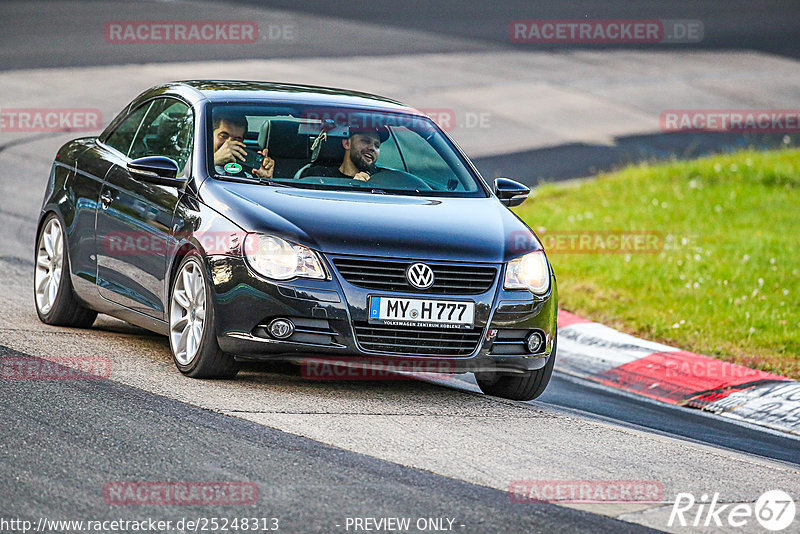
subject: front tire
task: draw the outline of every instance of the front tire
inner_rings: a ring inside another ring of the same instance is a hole
[[[557,337],[554,337],[552,351],[544,367],[540,369],[519,374],[510,375],[499,373],[476,373],[475,378],[480,388],[485,394],[505,398],[512,400],[525,401],[532,400],[540,396],[545,390],[551,377],[556,359]]]
[[[37,313],[41,321],[49,325],[82,328],[90,328],[97,316],[97,312],[82,306],[75,295],[71,282],[69,256],[68,249],[63,228],[60,220],[54,213],[50,213],[44,220],[37,238],[34,278],[34,300]]]
[[[240,366],[231,355],[221,350],[216,339],[213,302],[210,296],[210,289],[202,258],[197,252],[192,251],[182,259],[171,287],[169,313],[169,339],[175,365],[183,374],[195,378],[232,378],[238,373]]]

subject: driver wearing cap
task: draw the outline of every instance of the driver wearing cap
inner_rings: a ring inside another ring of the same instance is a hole
[[[380,151],[380,144],[387,140],[389,135],[388,130],[384,127],[378,128],[366,128],[355,130],[351,129],[349,138],[341,140],[346,153],[341,164],[338,168],[321,165],[314,165],[303,172],[303,176],[312,176],[350,178],[361,181],[369,181],[370,177],[381,169],[376,164]]]

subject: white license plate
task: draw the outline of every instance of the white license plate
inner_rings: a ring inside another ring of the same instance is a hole
[[[455,328],[460,329],[473,328],[475,302],[465,301],[452,301],[400,298],[380,296],[371,296],[369,304],[369,322],[375,324]]]

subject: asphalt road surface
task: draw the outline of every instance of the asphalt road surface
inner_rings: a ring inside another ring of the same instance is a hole
[[[4,518],[15,517],[38,524],[39,518],[90,520],[138,519],[146,517],[177,523],[182,517],[253,517],[278,519],[281,532],[332,532],[343,530],[347,517],[387,517],[450,518],[457,532],[535,532],[607,530],[618,532],[645,532],[647,528],[549,504],[514,504],[505,492],[460,481],[339,449],[233,417],[225,416],[107,380],[69,381],[4,381],[0,417],[5,432],[0,446],[4,484],[1,492],[0,513]],[[129,506],[106,501],[105,486],[132,477],[155,481],[246,481],[259,487],[257,504],[167,507],[154,504]],[[1,357],[31,358],[0,346]]]
[[[593,20],[598,19],[697,20],[703,24],[703,38],[699,42],[662,45],[646,44],[637,48],[665,50],[755,50],[795,57],[800,56],[799,30],[800,4],[791,0],[719,0],[695,2],[571,0],[564,2],[504,0],[433,0],[350,2],[271,0],[208,1],[201,4],[177,1],[152,2],[47,0],[33,3],[22,0],[0,2],[0,19],[4,22],[0,38],[0,69],[8,69],[227,59],[374,55],[509,49],[529,50],[612,49],[613,45],[595,44],[577,45],[514,44],[509,39],[509,23],[519,19]],[[239,45],[121,46],[96,42],[90,37],[103,32],[106,22],[144,19],[151,20],[253,20],[259,23],[261,42],[254,46]]]
[[[262,0],[137,1],[47,0],[39,2],[8,0],[0,3],[0,70],[205,61],[218,60],[407,55],[438,53],[471,53],[501,51],[544,52],[627,50],[671,52],[714,51],[756,51],[796,58],[800,56],[800,3],[793,1],[746,1],[666,2],[651,0],[645,2],[573,0],[568,2],[453,0],[394,2],[384,0],[355,4],[325,1]],[[768,149],[784,144],[783,135],[730,135],[697,133],[628,136],[616,139],[613,145],[570,143],[545,149],[474,158],[476,164],[486,177],[510,176],[533,186],[539,182],[582,177],[635,162],[676,157],[692,157],[749,146]],[[509,41],[509,22],[520,19],[591,20],[645,19],[699,21],[703,27],[703,39],[694,43],[625,45],[589,44],[516,44]],[[138,20],[247,20],[259,26],[259,40],[250,44],[114,44],[105,37],[107,23]],[[275,79],[269,72],[255,71],[250,78]],[[368,78],[373,74],[364,70],[363,77]],[[54,88],[64,81],[53,80]]]
[[[609,531],[608,517],[666,530],[671,501],[678,492],[720,492],[724,502],[753,502],[766,490],[779,488],[796,495],[800,490],[799,439],[710,417],[688,409],[663,406],[557,374],[542,399],[524,404],[477,394],[469,376],[437,381],[309,381],[292,368],[253,364],[232,381],[189,380],[173,367],[166,339],[103,316],[88,330],[53,328],[38,322],[32,303],[32,247],[36,217],[51,155],[65,135],[9,145],[0,155],[0,242],[3,283],[0,293],[0,340],[5,356],[21,354],[39,358],[98,357],[109,361],[111,375],[106,381],[0,381],[0,413],[4,438],[0,442],[0,512],[6,517],[63,519],[144,518],[173,519],[183,515],[235,517],[244,508],[109,506],[102,499],[102,487],[113,481],[249,481],[259,486],[258,511],[285,519],[286,531],[331,530],[331,523],[354,517],[396,515],[457,517],[464,532],[553,531],[556,522],[566,531]],[[508,502],[507,489],[517,480],[655,480],[665,488],[661,503],[573,505],[570,509]]]

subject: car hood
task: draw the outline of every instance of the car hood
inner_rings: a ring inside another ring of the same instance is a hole
[[[416,259],[449,260],[500,263],[541,247],[540,242],[526,225],[495,198],[455,198],[402,196],[343,191],[325,191],[228,182],[211,179],[205,181],[201,190],[201,200],[249,232],[261,232],[280,236],[327,253]]]

